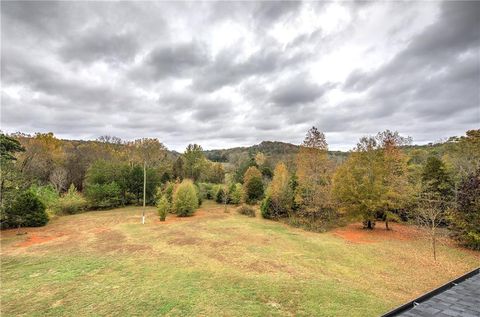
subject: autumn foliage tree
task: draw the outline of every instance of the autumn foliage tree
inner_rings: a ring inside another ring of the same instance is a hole
[[[460,184],[458,191],[457,206],[452,218],[452,229],[456,238],[464,245],[472,249],[480,250],[480,167],[476,172],[466,176]]]
[[[299,207],[302,214],[306,216],[311,216],[314,221],[318,214],[323,217],[328,217],[333,211],[333,203],[331,191],[332,189],[332,180],[333,166],[328,157],[328,146],[324,134],[313,126],[307,133],[306,137],[297,155],[296,166],[297,183],[295,197],[295,202]]]
[[[379,148],[380,154],[383,159],[384,175],[385,197],[385,206],[379,212],[379,216],[385,221],[386,229],[389,230],[389,220],[399,220],[398,211],[406,208],[410,197],[415,194],[415,190],[409,182],[408,173],[408,158],[400,147],[411,144],[411,138],[402,136],[396,131],[386,130],[377,134],[376,138]]]
[[[275,168],[273,178],[267,189],[266,197],[262,203],[261,209],[263,217],[271,219],[274,218],[279,218],[288,216],[291,211],[293,193],[290,184],[290,177],[286,165],[283,163],[278,163]]]
[[[339,202],[342,209],[354,216],[362,216],[364,227],[369,229],[373,229],[375,225],[376,211],[383,207],[384,201],[384,189],[383,185],[384,173],[381,161],[381,157],[376,149],[377,144],[375,139],[370,137],[362,137],[359,142],[349,157],[337,170],[334,177],[334,193]]]
[[[244,175],[243,180],[244,178],[244,199],[246,203],[252,204],[256,202],[262,198],[264,194],[264,187],[261,172],[256,167],[252,166],[247,169]]]
[[[65,152],[62,147],[62,142],[51,133],[38,133],[33,137],[17,136],[17,138],[25,149],[25,151],[19,154],[18,157],[19,168],[21,172],[29,178],[38,180],[43,183],[48,183],[51,175],[56,166],[62,165],[65,159]]]
[[[394,211],[402,207],[409,193],[407,169],[407,161],[399,147],[399,146],[410,141],[406,138],[399,136],[397,132],[392,132],[387,130],[374,137],[363,137],[344,164],[337,169],[334,179],[334,193],[343,209],[353,215],[362,216],[365,228],[372,229],[379,214],[386,220],[387,230],[389,220],[395,216]]]

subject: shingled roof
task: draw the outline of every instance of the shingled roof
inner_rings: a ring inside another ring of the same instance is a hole
[[[434,290],[414,300],[399,307],[382,316],[385,317],[391,317],[395,316],[408,317],[426,317],[430,316],[443,317],[461,316],[464,317],[480,317],[480,267]]]

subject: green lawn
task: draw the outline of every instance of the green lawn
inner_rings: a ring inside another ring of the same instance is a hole
[[[141,225],[141,207],[130,207],[107,211],[99,211],[57,218],[43,228],[29,229],[27,235],[17,236],[14,231],[1,232],[1,316],[27,316],[159,316],[369,316],[378,315],[480,264],[479,254],[444,245],[439,248],[439,261],[434,262],[427,242],[420,238],[405,239],[389,238],[388,232],[381,235],[371,234],[369,242],[354,242],[346,240],[334,232],[314,233],[288,227],[280,223],[238,215],[231,206],[229,213],[224,213],[222,206],[206,201],[196,216],[189,218],[168,217],[166,223],[159,223],[154,208],[148,208],[146,225]],[[405,226],[393,225],[394,230]]]

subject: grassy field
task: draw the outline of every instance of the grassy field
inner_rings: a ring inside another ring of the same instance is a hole
[[[19,236],[13,231],[1,232],[1,316],[27,316],[159,316],[376,316],[480,264],[479,253],[470,252],[444,244],[439,247],[439,261],[434,262],[427,242],[421,238],[421,233],[410,227],[393,224],[393,231],[387,232],[381,228],[372,232],[366,232],[353,225],[326,233],[305,232],[276,222],[238,215],[231,206],[228,213],[224,213],[223,207],[207,201],[194,217],[186,218],[169,217],[165,223],[160,223],[153,208],[148,208],[146,225],[140,225],[141,207],[130,207],[107,211],[100,211],[56,218],[43,228],[27,229],[28,234]]]

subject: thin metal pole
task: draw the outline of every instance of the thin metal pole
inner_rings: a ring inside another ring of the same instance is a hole
[[[144,161],[144,176],[143,193],[143,201],[142,218],[142,224],[145,224],[145,216],[146,198],[146,161]]]

